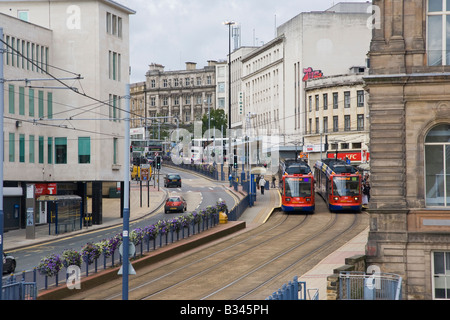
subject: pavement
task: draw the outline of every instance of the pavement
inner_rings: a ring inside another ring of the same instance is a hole
[[[12,230],[4,233],[4,251],[7,252],[23,247],[35,245],[43,243],[79,233],[112,226],[122,224],[122,218],[120,218],[120,199],[116,199],[104,198],[102,203],[103,209],[103,215],[102,224],[85,227],[81,230],[58,235],[48,235],[48,225],[36,226],[35,239],[26,239],[26,229]],[[342,247],[323,259],[321,262],[305,274],[299,276],[299,281],[306,281],[306,289],[318,289],[319,293],[319,300],[327,300],[327,276],[333,274],[333,270],[345,264],[345,258],[365,253],[365,247],[367,239],[368,229],[346,243]],[[281,200],[280,195],[277,189],[270,189],[265,191],[264,195],[257,194],[257,199],[253,206],[246,209],[239,220],[246,222],[246,228],[253,228],[265,222],[270,216],[274,209],[281,206]],[[150,205],[147,207],[147,187],[143,187],[142,206],[139,189],[133,185],[130,190],[130,222],[150,214],[158,209],[163,203],[166,198],[167,192],[162,188],[150,187]],[[244,198],[246,194],[240,185],[237,191],[229,187],[227,182],[221,183],[225,189],[239,199]]]

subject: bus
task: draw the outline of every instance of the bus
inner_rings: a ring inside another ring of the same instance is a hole
[[[142,162],[142,159],[146,159],[150,158],[153,159],[156,153],[162,156],[163,148],[163,141],[155,139],[146,139],[148,140],[140,139],[131,139],[131,145],[130,149],[131,153],[131,162],[133,163]]]
[[[314,179],[312,172],[308,164],[302,160],[297,162],[290,162],[282,164],[283,175],[281,177],[281,194],[282,210],[286,212],[296,211],[309,212],[314,212],[315,208],[315,202]]]
[[[360,212],[362,208],[361,174],[352,166],[344,161],[335,159],[324,159],[316,162],[314,166],[314,175],[316,183],[316,190],[324,199],[330,211],[335,212],[353,211]]]

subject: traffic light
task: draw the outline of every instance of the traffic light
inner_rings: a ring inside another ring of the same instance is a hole
[[[157,170],[161,169],[161,158],[162,157],[158,156],[156,158],[156,169],[159,169]]]
[[[237,161],[237,155],[234,155],[233,166],[236,170],[238,166]]]
[[[130,153],[134,152],[133,151],[133,147],[134,146],[130,145]]]

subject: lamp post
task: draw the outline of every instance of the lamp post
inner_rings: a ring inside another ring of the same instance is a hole
[[[226,21],[225,20],[224,25],[228,25],[229,33],[229,39],[228,62],[228,122],[229,148],[228,159],[231,159],[231,132],[230,134],[231,126],[231,26],[235,24],[235,22],[233,21]]]

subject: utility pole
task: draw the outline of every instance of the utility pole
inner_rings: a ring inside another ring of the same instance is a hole
[[[3,275],[3,244],[4,222],[3,194],[3,184],[4,180],[3,171],[3,167],[4,135],[4,79],[3,64],[4,60],[3,53],[3,42],[0,41],[0,153],[1,157],[0,174],[0,253],[2,261],[0,265],[0,275]],[[3,287],[2,282],[0,279],[0,302],[2,299],[2,293]],[[0,27],[0,39],[3,39],[3,28]]]
[[[125,108],[125,112],[127,116],[125,118],[125,131],[124,154],[123,152],[124,158],[124,196],[123,219],[123,252],[122,259],[123,257],[122,290],[122,300],[128,300],[128,289],[129,267],[129,218],[130,214],[129,201],[129,185],[130,173],[129,166],[130,168],[129,157],[130,135],[130,86],[128,83],[126,86],[125,99],[126,103]]]

